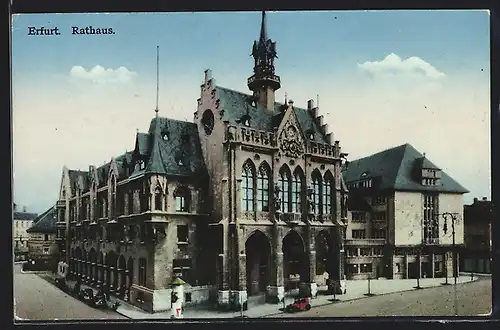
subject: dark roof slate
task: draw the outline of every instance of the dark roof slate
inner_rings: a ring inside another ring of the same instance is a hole
[[[404,144],[357,160],[349,162],[346,170],[344,167],[343,172],[347,183],[355,182],[365,178],[377,178],[378,182],[377,189],[385,189],[415,191],[434,191],[454,193],[466,193],[470,192],[442,170],[440,184],[435,186],[427,186],[423,185],[414,177],[415,167],[424,164],[425,168],[434,169],[440,169],[409,144]]]
[[[26,230],[28,234],[29,233],[53,233],[57,232],[56,222],[57,222],[56,214],[56,210],[55,205],[37,217],[35,224]]]
[[[200,142],[198,134],[197,125],[193,123],[160,117],[152,119],[149,130],[149,157],[144,173],[189,176],[199,174],[206,174],[206,170],[202,155]]]
[[[39,214],[27,212],[14,212],[13,217],[14,220],[35,220]]]
[[[227,121],[231,124],[238,124],[244,115],[250,115],[250,127],[260,130],[267,131],[273,131],[280,123],[283,116],[285,107],[283,103],[275,102],[274,112],[267,110],[264,106],[257,102],[253,106],[252,103],[254,100],[253,96],[226,88],[217,86],[216,91],[220,101],[220,106],[224,111],[222,120]],[[311,130],[314,134],[314,141],[320,143],[326,143],[326,139],[314,119],[307,110],[293,106],[295,114],[303,132]]]

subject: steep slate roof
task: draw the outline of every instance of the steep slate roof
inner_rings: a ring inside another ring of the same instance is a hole
[[[24,212],[14,212],[13,217],[14,220],[34,220],[37,218],[38,214],[34,213]]]
[[[284,113],[283,109],[285,108],[284,104],[276,102],[274,112],[268,110],[257,101],[254,107],[251,102],[254,100],[253,96],[219,86],[215,86],[220,102],[220,107],[224,110],[224,114],[222,120],[227,121],[231,124],[237,124],[245,114],[250,115],[250,127],[260,130],[271,131],[277,127],[280,123]],[[326,139],[312,117],[307,110],[293,106],[295,113],[303,132],[313,129],[314,135],[314,141],[320,143],[326,143]]]
[[[414,176],[415,166],[421,165],[424,161],[425,168],[434,169],[440,169],[409,144],[404,144],[399,146],[377,153],[367,157],[349,162],[347,169],[342,169],[347,183],[358,181],[364,178],[377,178],[377,189],[383,189],[417,191],[434,191],[456,193],[466,193],[470,192],[453,179],[442,170],[440,184],[435,186],[426,186],[421,184]],[[366,176],[362,177],[365,172]]]
[[[157,117],[152,120],[149,129],[149,139],[148,152],[149,158],[144,173],[189,176],[199,174],[205,175],[206,168],[203,160],[197,127],[194,123],[170,119],[169,118]],[[167,136],[166,140],[163,136]]]
[[[56,215],[56,210],[55,205],[37,217],[35,224],[26,230],[27,233],[55,233],[57,230],[56,224],[57,220]]]

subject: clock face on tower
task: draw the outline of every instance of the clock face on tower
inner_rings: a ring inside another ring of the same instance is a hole
[[[206,135],[210,135],[212,133],[214,125],[214,116],[211,110],[207,110],[203,113],[202,117],[201,122],[205,131]]]

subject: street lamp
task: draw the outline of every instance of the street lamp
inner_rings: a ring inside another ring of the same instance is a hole
[[[457,314],[457,296],[456,292],[457,276],[458,269],[457,268],[456,256],[455,227],[455,223],[457,219],[457,213],[444,212],[440,215],[444,218],[443,231],[446,236],[448,229],[448,224],[447,222],[448,218],[451,219],[452,248],[452,252],[453,262],[452,262],[454,282],[454,290],[453,288],[454,296],[454,301],[455,317]],[[447,264],[445,268],[446,270],[446,284],[447,282]]]

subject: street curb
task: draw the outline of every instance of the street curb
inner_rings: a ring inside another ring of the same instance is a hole
[[[315,305],[311,305],[311,309],[324,306],[339,304],[346,302],[359,300],[373,297],[399,293],[406,292],[414,291],[417,289],[412,288],[412,289],[390,292],[385,293],[375,294],[372,296],[364,296],[343,300],[342,300],[335,302],[329,302],[321,304]],[[281,312],[269,314],[262,315],[261,317],[267,317],[271,316],[287,314],[282,311]],[[478,280],[478,278],[473,279],[472,281],[468,280],[467,282],[457,283],[457,285],[466,284],[468,284],[474,282]],[[442,287],[439,285],[441,284],[427,287],[423,287],[420,290],[435,288]]]
[[[25,271],[21,270],[21,273],[24,274],[44,274],[48,272],[49,271]]]

